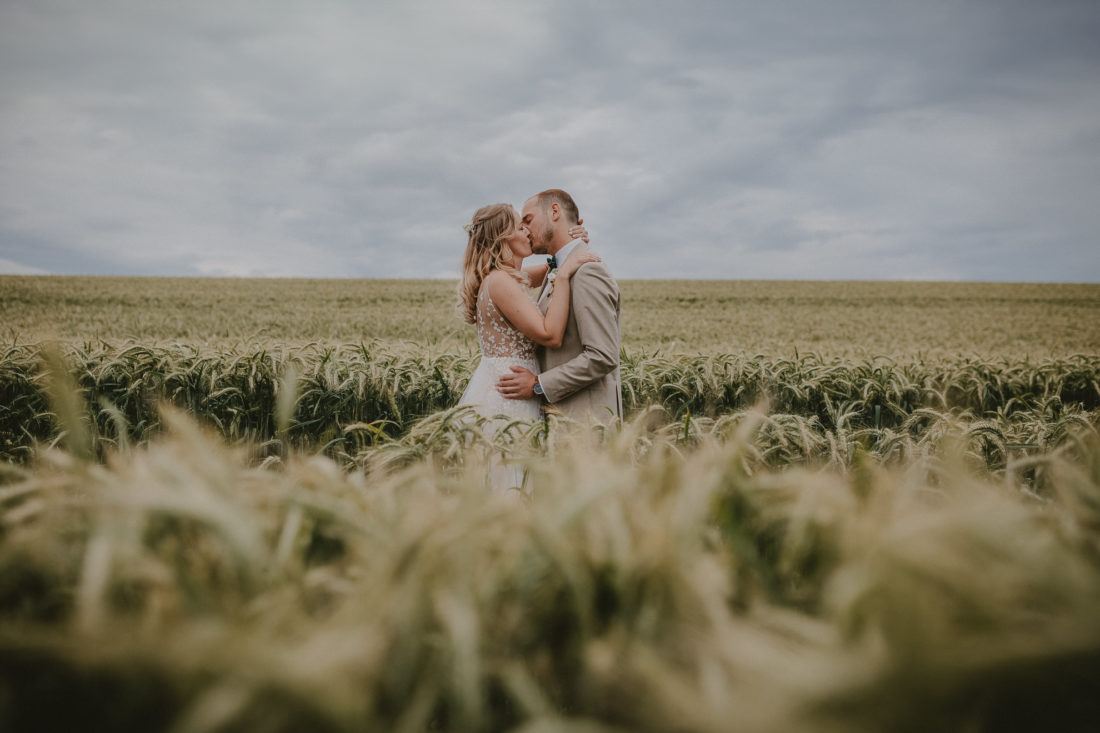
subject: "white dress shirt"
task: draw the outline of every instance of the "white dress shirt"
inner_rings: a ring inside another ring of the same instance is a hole
[[[576,246],[584,240],[581,239],[574,239],[560,249],[555,256],[557,264],[559,268],[562,266]]]

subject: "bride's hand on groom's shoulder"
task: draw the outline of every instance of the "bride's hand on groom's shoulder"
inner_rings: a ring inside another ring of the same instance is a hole
[[[568,258],[562,267],[558,275],[570,278],[577,272],[582,265],[593,262],[601,262],[602,260],[599,256],[592,252],[574,253]]]
[[[583,225],[583,219],[581,219],[569,229],[569,236],[573,239],[582,239],[587,245],[589,242],[589,237],[587,229]]]

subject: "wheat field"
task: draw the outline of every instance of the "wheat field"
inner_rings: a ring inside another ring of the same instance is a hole
[[[881,355],[904,359],[974,357],[1041,358],[1100,353],[1100,286],[1083,284],[804,282],[623,280],[623,346],[629,350],[687,354],[742,353],[784,357],[813,352],[824,357],[867,358]],[[53,339],[73,342],[133,340],[144,345],[170,343],[219,346],[299,345],[309,343],[335,345],[379,341],[434,353],[476,351],[476,336],[454,311],[455,282],[439,280],[271,280],[46,277],[0,276],[0,335],[33,342]]]
[[[452,312],[453,283],[426,281],[250,281],[0,277],[0,305],[7,341],[0,356],[0,730],[287,731],[1092,731],[1100,710],[1100,286],[1025,284],[624,282],[623,424],[599,430],[561,420],[493,426],[455,403],[478,359],[472,333]],[[503,459],[525,468],[529,498],[487,496],[486,467]]]

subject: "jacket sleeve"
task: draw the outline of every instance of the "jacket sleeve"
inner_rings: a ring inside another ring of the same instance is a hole
[[[547,399],[551,404],[560,401],[600,379],[615,369],[619,362],[621,336],[619,319],[620,293],[614,279],[601,263],[584,264],[575,274],[571,282],[572,317],[576,325],[582,349],[576,357],[541,374],[540,379]]]

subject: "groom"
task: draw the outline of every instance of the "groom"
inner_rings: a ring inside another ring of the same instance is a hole
[[[582,422],[592,419],[604,423],[623,418],[619,362],[621,335],[620,293],[616,282],[601,261],[583,264],[572,277],[570,313],[561,346],[555,349],[539,347],[537,353],[541,374],[537,376],[523,367],[511,367],[512,373],[501,378],[497,386],[499,392],[509,399],[529,399],[538,396],[570,418]],[[528,228],[533,252],[552,256],[551,273],[573,254],[588,249],[584,241],[571,239],[568,229],[579,222],[579,212],[571,196],[561,189],[549,189],[532,197],[522,206],[522,220]],[[553,288],[552,278],[548,272],[537,305],[541,312],[546,313]]]

